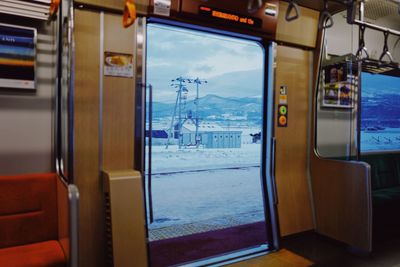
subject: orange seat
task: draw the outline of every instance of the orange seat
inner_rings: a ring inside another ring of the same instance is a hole
[[[58,241],[46,241],[32,244],[0,249],[0,266],[15,267],[65,267],[66,265],[64,253]]]
[[[0,176],[0,266],[15,267],[33,267],[66,266],[66,258],[58,240],[58,218],[57,195],[57,174],[31,174],[29,175],[7,176]]]

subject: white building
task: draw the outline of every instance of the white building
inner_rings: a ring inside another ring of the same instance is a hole
[[[200,144],[206,148],[240,148],[242,141],[242,131],[240,131],[225,129],[223,127],[213,124],[203,123],[199,125],[198,133]],[[186,122],[182,127],[182,146],[192,146],[196,145],[196,125],[191,122]]]

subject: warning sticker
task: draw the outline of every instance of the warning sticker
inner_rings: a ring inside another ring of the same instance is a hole
[[[154,0],[154,14],[164,16],[170,16],[171,2],[171,0]]]

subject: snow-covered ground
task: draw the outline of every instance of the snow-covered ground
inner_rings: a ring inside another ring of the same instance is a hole
[[[400,150],[400,128],[387,128],[384,130],[370,132],[364,131],[361,132],[361,147],[362,151],[369,151],[392,150]]]
[[[153,146],[152,151],[152,170],[153,174],[168,172],[174,172],[194,170],[204,170],[226,168],[239,167],[260,166],[261,156],[261,144],[242,144],[241,148],[218,149],[190,148],[179,149],[178,146],[169,146],[167,150],[164,146]]]
[[[243,168],[173,173],[171,174],[160,174],[152,176],[152,185],[154,220],[156,221],[148,227],[154,229],[176,225],[180,225],[205,221],[212,219],[217,222],[218,218],[222,218],[230,216],[240,216],[249,218],[247,223],[264,220],[264,214],[262,188],[259,167],[247,167]]]
[[[170,145],[167,150],[165,146],[152,146],[152,187],[154,223],[150,225],[150,229],[157,229],[179,225],[198,224],[207,221],[215,222],[213,227],[225,227],[221,224],[227,224],[225,218],[241,217],[243,224],[264,220],[264,212],[262,188],[260,175],[261,155],[261,144],[242,144],[242,148],[213,149],[197,148],[184,148],[180,149],[175,145]]]

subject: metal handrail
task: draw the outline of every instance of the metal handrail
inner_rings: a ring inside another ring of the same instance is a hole
[[[359,10],[360,18],[358,19],[351,17],[353,18],[348,18],[348,22],[349,24],[353,24],[374,30],[382,32],[387,32],[392,35],[399,36],[400,36],[400,31],[377,25],[367,22],[364,21],[364,14],[365,4],[364,0],[363,0],[360,2],[355,4],[359,4]],[[400,2],[399,4],[399,10],[400,8]]]
[[[148,150],[148,163],[147,172],[148,180],[147,178],[148,186],[148,191],[149,211],[149,219],[150,223],[154,223],[154,211],[153,207],[152,186],[152,133],[153,129],[152,125],[153,115],[153,89],[152,85],[148,85],[149,91],[149,108],[148,112],[149,124]],[[148,86],[144,86],[146,91],[147,87]]]
[[[73,136],[70,130],[66,133],[63,132],[63,120],[62,116],[63,112],[63,70],[62,72],[63,64],[64,52],[68,52],[67,73],[67,77],[68,85],[67,89],[68,99],[67,109],[71,110],[72,103],[73,99],[72,95],[73,89],[73,67],[74,65],[73,60],[74,46],[73,42],[74,18],[73,0],[69,0],[63,3],[59,6],[57,20],[58,25],[57,38],[57,76],[56,83],[55,106],[55,168],[58,175],[67,182],[72,182],[69,178],[72,174],[72,168],[69,170],[65,170],[64,157],[66,153],[63,150],[63,138],[67,138],[69,146],[72,145]],[[63,33],[65,29],[66,31],[68,45],[64,46],[64,38]],[[69,117],[67,122],[68,128],[72,127],[72,122]],[[70,151],[69,155],[72,159],[71,151]]]
[[[79,225],[79,191],[76,186],[72,184],[68,186],[69,216],[70,248],[70,252],[69,267],[78,267],[79,263]]]

